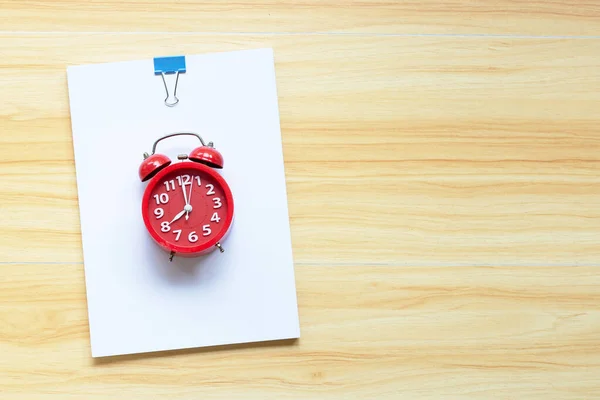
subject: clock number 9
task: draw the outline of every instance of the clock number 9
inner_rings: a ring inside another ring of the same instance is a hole
[[[156,219],[159,219],[163,217],[164,216],[164,212],[163,208],[157,207],[159,208],[154,209],[154,213],[156,217]]]

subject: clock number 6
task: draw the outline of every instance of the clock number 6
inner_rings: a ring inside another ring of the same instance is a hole
[[[188,236],[188,238],[189,242],[194,243],[198,241],[198,237],[195,231],[192,231]]]

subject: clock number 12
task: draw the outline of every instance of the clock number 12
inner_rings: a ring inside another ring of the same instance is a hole
[[[180,186],[184,186],[191,183],[191,176],[187,174],[182,175],[184,176],[177,176],[176,178]]]

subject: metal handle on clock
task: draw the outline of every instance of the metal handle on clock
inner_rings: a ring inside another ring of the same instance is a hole
[[[157,145],[160,141],[171,137],[178,136],[183,136],[185,135],[190,136],[194,136],[198,138],[202,145],[203,146],[205,146],[205,143],[201,137],[201,136],[195,133],[187,132],[176,132],[164,136],[156,140],[153,145],[152,152],[151,154],[155,154],[156,149]]]

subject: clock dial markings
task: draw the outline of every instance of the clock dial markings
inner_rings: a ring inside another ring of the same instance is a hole
[[[175,181],[173,180],[168,180],[170,181],[165,181],[164,184],[166,188],[167,191],[174,190],[175,190]]]
[[[184,171],[168,174],[157,184],[151,196],[155,205],[150,204],[149,213],[154,216],[152,224],[159,235],[167,242],[174,246],[195,247],[209,241],[221,232],[225,225],[222,224],[229,206],[223,189],[215,177],[190,169]],[[194,191],[200,191],[194,196]]]
[[[173,230],[173,233],[176,234],[175,241],[179,241],[179,239],[181,235],[182,231],[181,229],[176,229],[178,230]]]
[[[156,194],[153,196],[155,200],[157,205],[169,203],[169,197],[167,193],[162,193],[159,195],[160,194]]]

